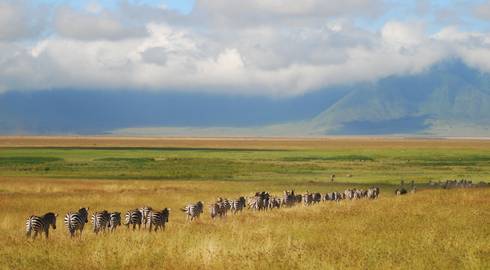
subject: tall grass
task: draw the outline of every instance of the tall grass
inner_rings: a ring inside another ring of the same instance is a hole
[[[382,187],[381,199],[324,203],[309,207],[300,206],[259,213],[248,211],[219,220],[211,220],[207,213],[198,221],[189,223],[178,209],[188,202],[202,200],[207,204],[217,196],[234,197],[263,189],[278,193],[289,186],[274,182],[258,183],[206,181],[193,182],[159,181],[101,181],[4,178],[0,180],[2,188],[0,195],[0,240],[2,244],[0,251],[1,266],[5,269],[115,269],[119,268],[160,269],[352,269],[488,269],[490,265],[490,189],[426,190],[402,197],[393,197],[391,187]],[[27,240],[24,234],[24,221],[27,216],[52,211],[58,212],[61,216],[68,211],[87,205],[93,210],[121,211],[147,204],[157,208],[171,207],[170,222],[164,232],[131,231],[122,226],[116,233],[96,236],[88,225],[81,238],[71,239],[59,218],[57,230],[52,231],[50,239]],[[322,192],[345,188],[338,185],[322,185],[314,188]],[[312,189],[308,182],[294,186],[298,190]]]

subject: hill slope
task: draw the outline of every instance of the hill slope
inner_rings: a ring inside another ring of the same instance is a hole
[[[474,136],[487,132],[490,126],[490,76],[470,68],[458,61],[449,61],[434,66],[429,70],[419,74],[404,76],[392,76],[368,85],[356,85],[351,91],[312,120],[311,127],[317,134],[414,134],[459,135]]]

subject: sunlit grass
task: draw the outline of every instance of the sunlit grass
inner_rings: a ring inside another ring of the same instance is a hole
[[[189,201],[204,200],[207,205],[219,195],[230,197],[248,195],[261,187],[277,194],[287,187],[273,183],[257,186],[253,183],[202,181],[197,182],[60,180],[5,179],[0,182],[4,190],[0,195],[0,206],[3,210],[0,220],[0,240],[3,244],[0,254],[3,268],[32,269],[42,265],[43,269],[65,268],[76,263],[76,268],[123,268],[136,267],[140,269],[160,268],[173,269],[193,268],[216,269],[254,269],[290,267],[307,269],[350,268],[393,268],[484,269],[490,267],[490,189],[427,190],[403,197],[393,197],[391,187],[382,188],[381,198],[374,201],[366,200],[325,203],[310,207],[299,206],[260,213],[249,211],[220,220],[211,220],[207,213],[197,222],[189,223],[178,209]],[[93,210],[122,211],[147,204],[157,208],[168,207],[172,209],[169,224],[164,232],[152,233],[143,230],[134,232],[121,226],[114,234],[96,235],[91,232],[89,223],[81,239],[71,239],[59,219],[57,230],[51,232],[51,239],[26,240],[24,233],[24,220],[28,215],[54,211],[62,215],[81,206],[89,206]],[[320,191],[335,190],[344,187],[324,185],[315,188]],[[309,187],[306,183],[295,187],[302,191]]]
[[[156,142],[161,148],[154,149],[145,144],[143,148],[125,148],[111,141],[100,139],[89,144],[114,143],[115,147],[82,149],[76,148],[0,148],[0,243],[0,269],[292,269],[490,269],[490,188],[454,189],[429,189],[425,182],[462,177],[478,182],[490,180],[489,143],[406,141],[385,140],[308,142],[296,141],[231,141],[205,140],[198,142],[189,140],[171,141]],[[368,187],[375,184],[381,187],[381,199],[323,203],[310,207],[298,206],[260,213],[248,211],[213,221],[209,216],[207,205],[219,196],[233,198],[264,190],[280,196],[285,189],[320,192],[341,191],[348,187]],[[113,234],[95,235],[88,224],[81,238],[71,239],[62,223],[64,213],[90,206],[90,212],[95,210],[124,211],[144,205],[171,209],[170,221],[164,232],[131,231],[122,226]],[[43,214],[49,211],[59,212],[58,229],[51,232],[50,239],[26,240],[24,229],[25,218],[33,214]],[[205,214],[198,221],[189,223],[179,208],[198,199],[206,202]],[[400,181],[416,180],[420,192],[396,198],[392,193]],[[330,182],[331,174],[336,174],[336,182]]]

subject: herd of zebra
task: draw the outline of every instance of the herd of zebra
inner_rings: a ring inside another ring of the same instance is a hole
[[[377,199],[381,190],[377,187],[373,187],[368,189],[347,189],[343,192],[332,192],[323,194],[307,192],[303,194],[295,194],[294,190],[284,192],[282,197],[273,196],[268,192],[256,192],[254,196],[246,198],[242,196],[236,199],[224,199],[220,197],[213,203],[209,205],[210,215],[212,219],[219,217],[225,217],[229,211],[235,214],[242,211],[246,208],[258,211],[267,210],[271,210],[275,208],[290,207],[302,203],[307,206],[325,201],[331,201],[350,200],[366,198],[371,199]],[[155,210],[151,207],[147,206],[126,211],[124,225],[135,230],[137,226],[140,230],[142,225],[150,231],[165,230],[165,223],[168,223],[171,209]],[[56,219],[58,215],[52,212],[49,212],[42,216],[31,215],[26,222],[26,236],[36,238],[38,234],[44,233],[46,238],[48,238],[49,232],[49,228],[56,229]],[[122,225],[121,218],[121,212],[109,212],[105,210],[94,212],[91,216],[91,220],[93,227],[93,232],[97,234],[106,231],[114,232],[118,227]],[[67,213],[64,218],[64,224],[72,238],[78,233],[80,237],[89,217],[89,208],[82,207],[78,211]],[[180,210],[186,214],[187,219],[191,221],[199,217],[204,211],[204,204],[201,200],[197,202],[189,204]]]

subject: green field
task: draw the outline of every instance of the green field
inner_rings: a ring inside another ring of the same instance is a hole
[[[155,149],[127,148],[98,148],[88,149],[66,148],[10,148],[0,150],[0,176],[26,176],[58,178],[109,179],[199,180],[242,181],[279,181],[283,183],[291,183],[307,181],[326,182],[332,174],[336,174],[336,180],[341,182],[397,184],[402,180],[413,180],[419,183],[425,183],[429,180],[456,179],[464,178],[476,181],[485,181],[490,178],[490,153],[488,149],[394,149],[372,149],[324,150],[212,149],[167,148]]]
[[[390,142],[371,145],[362,142],[340,141],[330,145],[318,142],[305,146],[297,142],[263,141],[244,146],[242,142],[228,142],[218,145],[214,142],[193,141],[191,147],[172,142],[176,146],[137,147],[130,145],[87,147],[66,146],[54,147],[0,147],[0,237],[0,269],[285,269],[490,269],[490,188],[443,189],[426,185],[429,180],[459,179],[466,178],[476,183],[490,180],[490,148],[488,143],[453,141]],[[210,219],[207,205],[220,196],[231,198],[251,195],[255,192],[265,190],[277,196],[287,189],[295,189],[298,193],[340,191],[351,187],[364,188],[373,185],[381,186],[381,197],[376,200],[360,200],[322,203],[308,207],[301,205],[264,212],[246,211],[217,220]],[[81,238],[70,239],[61,217],[66,213],[82,207],[90,207],[90,212],[104,209],[123,212],[144,205],[171,208],[170,222],[164,232],[132,231],[122,227],[112,234],[95,235],[88,223]],[[52,210],[59,214],[56,231],[51,231],[49,239],[25,239],[24,220],[32,214],[42,214]],[[179,209],[188,203],[203,200],[206,206],[203,216],[197,221],[190,223]],[[418,192],[396,198],[393,193],[401,181],[416,181]],[[332,174],[337,175],[334,183],[329,180]]]

